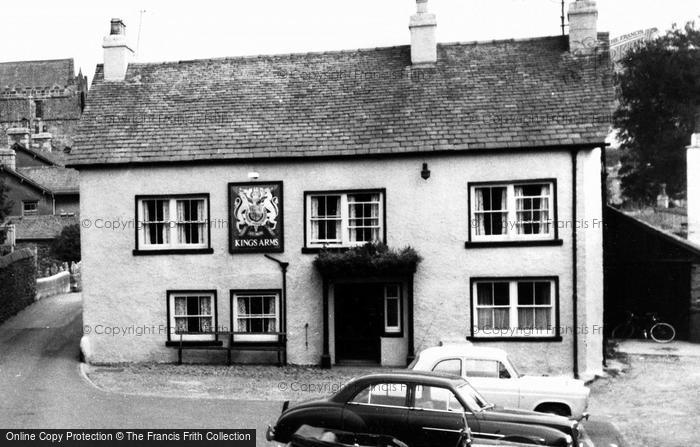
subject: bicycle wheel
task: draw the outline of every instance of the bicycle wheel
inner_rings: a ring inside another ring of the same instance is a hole
[[[628,322],[624,322],[626,323],[622,323],[614,328],[611,334],[611,338],[614,339],[631,338],[634,333],[634,325]]]
[[[650,331],[650,335],[653,340],[659,343],[667,343],[673,340],[676,334],[675,330],[671,324],[660,322],[653,325]]]

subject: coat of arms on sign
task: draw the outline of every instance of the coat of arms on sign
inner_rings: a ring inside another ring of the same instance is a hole
[[[267,252],[282,251],[283,244],[282,231],[282,186],[281,182],[260,184],[256,183],[230,183],[230,240],[230,252]]]

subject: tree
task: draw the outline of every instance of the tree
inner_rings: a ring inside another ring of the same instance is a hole
[[[14,203],[9,199],[7,195],[9,189],[2,178],[0,178],[0,226],[4,223],[5,219],[9,214]],[[0,228],[0,244],[5,242],[6,235],[6,231]]]
[[[652,203],[661,190],[661,184],[666,184],[668,194],[673,197],[684,197],[686,188],[686,164],[685,147],[689,144],[694,128],[694,116],[700,103],[700,29],[696,28],[694,22],[690,22],[683,28],[673,27],[662,36],[631,52],[621,61],[623,70],[616,78],[619,105],[613,117],[623,152],[621,174],[623,191],[626,198],[636,202]]]
[[[60,234],[53,242],[51,246],[51,255],[63,262],[77,262],[81,260],[80,229],[78,223],[64,227]]]

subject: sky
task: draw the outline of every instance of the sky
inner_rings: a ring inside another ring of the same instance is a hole
[[[109,33],[109,22],[112,17],[122,18],[127,26],[127,36],[139,62],[158,62],[247,55],[337,50],[409,44],[408,19],[415,11],[415,0],[241,0],[225,1],[203,0],[159,0],[79,1],[32,0],[30,7],[22,2],[7,2],[2,8],[0,32],[0,62],[24,60],[74,58],[76,71],[80,68],[91,80],[97,63],[102,63],[102,38]],[[561,0],[429,0],[429,9],[438,16],[438,42],[449,42],[534,37],[560,34]],[[663,31],[674,23],[683,24],[691,19],[700,22],[700,2],[692,0],[598,0],[599,31],[609,31],[612,37],[655,26]]]

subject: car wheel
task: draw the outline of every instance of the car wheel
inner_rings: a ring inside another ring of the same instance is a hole
[[[563,404],[557,404],[551,403],[553,404],[542,404],[537,407],[534,411],[545,413],[553,414],[561,416],[567,417],[571,416],[571,410],[567,405]]]

